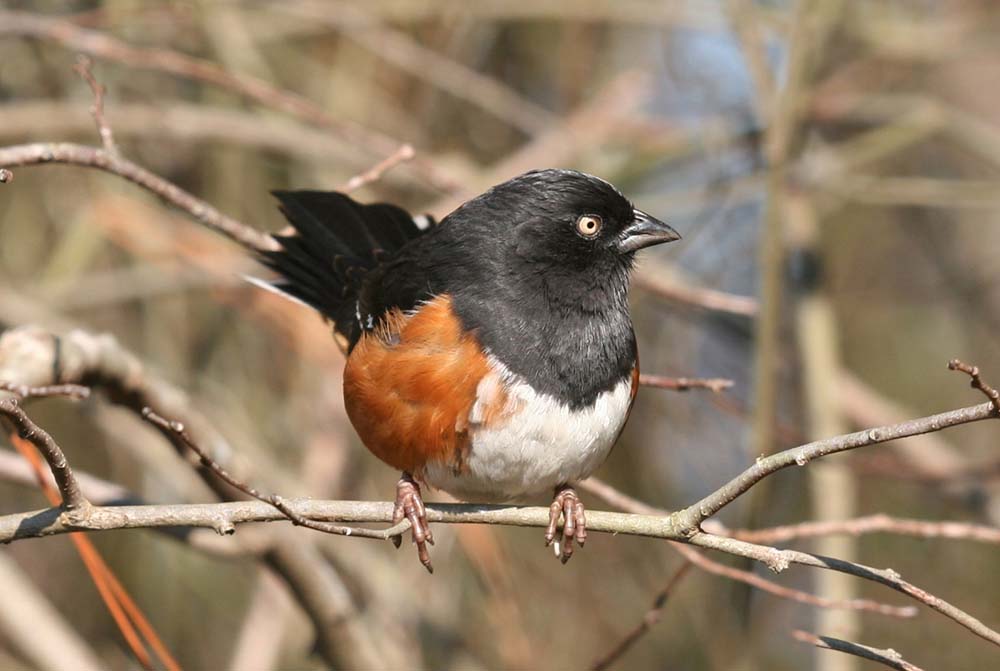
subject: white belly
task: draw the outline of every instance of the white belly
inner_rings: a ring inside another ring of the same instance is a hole
[[[599,395],[592,407],[574,410],[550,396],[536,393],[526,384],[513,378],[509,372],[503,371],[508,384],[507,393],[515,411],[501,422],[487,426],[476,426],[475,407],[470,420],[471,445],[460,472],[445,466],[429,466],[423,475],[427,483],[465,500],[486,501],[507,501],[521,499],[552,490],[556,486],[586,478],[603,463],[625,423],[631,403],[631,377],[625,379],[614,388]]]

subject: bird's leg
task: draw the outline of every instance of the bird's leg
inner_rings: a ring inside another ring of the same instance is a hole
[[[397,488],[393,514],[393,525],[397,524],[405,518],[410,521],[412,532],[412,542],[416,544],[420,561],[429,572],[433,574],[433,570],[427,546],[434,544],[432,533],[426,518],[426,512],[419,486],[409,473],[404,472],[397,483]],[[401,536],[396,536],[392,539],[397,548],[401,545]]]
[[[546,547],[551,546],[555,541],[555,554],[564,564],[570,559],[573,553],[573,540],[582,548],[586,540],[586,532],[585,509],[576,492],[568,485],[561,485],[555,489],[554,499],[550,507],[550,516],[545,535]],[[559,527],[560,517],[564,520],[561,528]]]

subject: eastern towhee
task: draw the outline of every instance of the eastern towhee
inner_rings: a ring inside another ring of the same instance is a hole
[[[530,172],[498,185],[461,206],[438,223],[388,204],[361,204],[338,192],[280,191],[275,193],[294,233],[274,235],[282,249],[263,253],[263,261],[282,277],[268,286],[316,310],[333,322],[336,338],[347,354],[343,392],[348,416],[369,451],[403,473],[397,487],[394,521],[409,518],[421,562],[431,570],[426,543],[433,544],[418,483],[428,484],[468,501],[512,501],[547,491],[555,491],[546,538],[564,562],[572,555],[574,539],[582,547],[586,536],[584,508],[570,484],[590,475],[606,458],[624,426],[635,397],[639,375],[636,344],[628,307],[629,276],[636,250],[680,238],[670,226],[635,208],[616,188],[601,179],[575,171],[550,169]]]

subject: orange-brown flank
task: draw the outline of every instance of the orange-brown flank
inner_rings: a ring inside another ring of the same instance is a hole
[[[371,452],[393,467],[419,476],[427,463],[444,463],[459,472],[470,443],[469,415],[477,399],[477,388],[484,377],[492,374],[490,365],[474,335],[463,330],[447,296],[441,296],[421,306],[413,315],[394,310],[374,332],[364,335],[349,356],[344,375],[344,396],[348,416],[362,440]],[[482,421],[488,423],[502,415],[507,404],[506,393],[492,393]]]

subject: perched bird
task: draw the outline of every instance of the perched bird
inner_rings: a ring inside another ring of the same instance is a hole
[[[275,193],[294,233],[274,235],[282,249],[262,253],[262,261],[281,276],[270,287],[316,310],[333,323],[336,338],[348,355],[343,380],[347,414],[367,449],[403,474],[397,485],[394,520],[409,519],[421,562],[431,571],[427,543],[433,544],[419,485],[425,484],[470,501],[512,501],[549,491],[554,493],[545,540],[565,562],[586,538],[585,508],[570,485],[590,475],[604,461],[622,430],[636,395],[639,374],[636,344],[627,301],[630,273],[637,250],[681,237],[670,226],[635,208],[615,187],[600,178],[574,171],[549,169],[529,172],[499,185],[462,205],[437,224],[388,204],[360,204],[340,192],[280,191]]]

